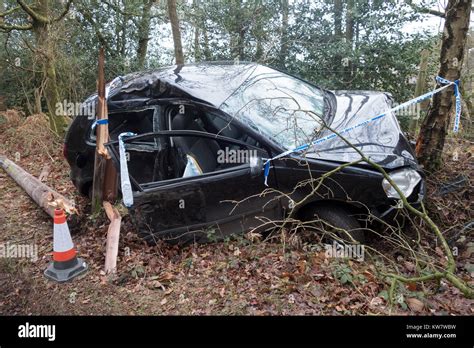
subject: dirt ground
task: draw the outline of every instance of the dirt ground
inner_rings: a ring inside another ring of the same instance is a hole
[[[282,242],[281,233],[270,240],[254,240],[241,236],[229,241],[204,245],[193,245],[182,248],[165,244],[149,247],[137,237],[127,216],[123,218],[117,274],[113,278],[103,273],[107,224],[105,216],[89,217],[88,212],[88,200],[78,195],[69,180],[67,163],[62,156],[62,144],[49,134],[44,116],[37,115],[26,118],[10,110],[0,118],[0,154],[14,160],[17,151],[21,157],[17,163],[33,175],[38,176],[46,164],[52,167],[45,183],[76,202],[83,215],[81,228],[73,237],[78,253],[88,264],[89,270],[82,276],[64,284],[58,284],[45,278],[43,273],[51,259],[52,249],[52,221],[4,171],[0,169],[0,243],[38,245],[38,260],[0,257],[0,314],[35,315],[41,314],[76,315],[110,314],[151,315],[189,314],[224,315],[368,315],[399,314],[445,315],[452,314],[473,315],[474,301],[466,299],[459,290],[446,282],[402,285],[398,290],[398,302],[390,306],[386,298],[391,283],[379,274],[382,261],[364,261],[326,258],[323,247],[301,247]],[[472,144],[455,142],[447,150],[449,163],[435,176],[440,180],[449,180],[464,172],[470,178],[465,186],[452,193],[441,195],[434,179],[429,182],[428,207],[434,219],[459,248],[459,253],[456,257],[458,275],[472,286],[474,282],[472,230],[459,233],[463,226],[474,219],[472,182],[473,178]],[[406,265],[402,270],[406,276],[413,275],[412,266],[392,250],[384,250],[380,251]],[[454,162],[452,152],[460,148],[458,158]],[[433,247],[435,257],[443,258],[436,255],[438,249]]]

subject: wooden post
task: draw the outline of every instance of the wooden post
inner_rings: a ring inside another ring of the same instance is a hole
[[[121,217],[118,211],[108,202],[103,202],[103,206],[106,213],[110,221],[107,236],[106,250],[105,265],[105,273],[115,273],[116,271],[117,260],[119,243],[119,239],[121,223]]]
[[[93,179],[92,202],[92,213],[96,213],[100,210],[104,199],[112,201],[116,199],[117,191],[117,174],[109,155],[104,145],[109,139],[108,124],[97,124],[96,129],[96,148]],[[104,50],[102,47],[99,52],[98,73],[98,92],[97,115],[97,120],[101,120],[108,119],[107,102],[105,92],[105,80],[104,65],[105,57]]]
[[[103,200],[111,202],[115,201],[117,197],[118,179],[117,172],[112,160],[110,158],[106,160],[105,173],[105,178],[103,188]]]

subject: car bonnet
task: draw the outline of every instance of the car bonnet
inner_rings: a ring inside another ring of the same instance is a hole
[[[394,168],[416,163],[415,155],[408,141],[401,130],[396,117],[392,112],[388,112],[385,116],[362,127],[355,128],[343,135],[348,142],[356,147],[376,162],[387,168]],[[329,127],[337,132],[356,125],[362,122],[387,111],[392,107],[392,99],[390,95],[382,92],[364,91],[334,91],[337,104],[334,119]],[[324,159],[341,162],[350,162],[360,159],[360,155],[340,137],[336,137],[312,147],[307,156],[311,158]],[[321,138],[331,133],[329,129],[320,133]]]

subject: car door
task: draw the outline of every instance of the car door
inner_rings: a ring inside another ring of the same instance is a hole
[[[129,173],[133,188],[134,205],[128,211],[141,236],[149,241],[161,239],[171,242],[213,241],[222,239],[229,235],[248,231],[265,229],[269,226],[265,221],[282,218],[281,204],[274,193],[260,194],[265,190],[262,161],[268,157],[268,153],[264,150],[230,138],[204,132],[186,130],[182,131],[166,131],[151,133],[129,138],[124,141],[128,155]],[[107,144],[116,165],[120,166],[117,142]],[[186,170],[193,162],[190,158],[196,160],[196,166],[202,171],[193,176],[185,176]],[[154,154],[145,162],[138,162],[133,159],[144,152]],[[276,179],[271,175],[270,182]]]

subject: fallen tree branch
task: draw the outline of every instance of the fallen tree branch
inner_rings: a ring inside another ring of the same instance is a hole
[[[25,191],[32,199],[36,203],[47,213],[52,217],[54,217],[54,208],[63,208],[70,216],[78,215],[78,213],[73,202],[49,187],[27,172],[22,168],[4,156],[0,156],[0,165]]]
[[[367,163],[380,172],[383,176],[391,185],[399,195],[404,207],[410,212],[417,216],[426,223],[429,228],[436,236],[440,242],[447,259],[447,270],[439,271],[424,276],[416,277],[405,277],[395,274],[382,274],[388,277],[392,278],[392,282],[389,302],[393,301],[392,295],[397,282],[407,283],[427,281],[428,280],[438,280],[445,279],[458,289],[468,298],[474,298],[474,289],[461,279],[455,275],[456,269],[456,263],[451,250],[444,236],[439,228],[429,216],[425,208],[423,203],[421,203],[422,211],[418,210],[409,203],[407,198],[381,165],[376,163],[364,154],[364,153],[335,130],[327,126],[326,127],[332,132],[358,153],[361,157],[361,160]]]
[[[455,274],[456,270],[456,263],[452,252],[449,245],[440,229],[429,216],[422,202],[421,204],[422,210],[418,210],[409,202],[407,198],[382,166],[374,161],[361,150],[338,132],[324,122],[323,127],[338,137],[361,157],[357,162],[364,162],[368,164],[380,173],[393,187],[400,197],[400,202],[405,209],[422,220],[441,243],[441,248],[444,252],[448,264],[442,269],[435,269],[430,273],[422,276],[406,277],[399,274],[389,273],[381,273],[382,275],[391,279],[391,283],[389,295],[390,304],[392,303],[395,290],[398,282],[407,283],[430,281],[434,280],[439,282],[443,278],[460,290],[467,298],[474,298],[474,289],[472,286]],[[329,177],[323,174],[314,180],[309,169],[310,181],[315,181],[317,184],[308,196],[314,195],[322,184],[323,180]],[[309,197],[305,197],[300,203],[296,202],[288,214],[291,221],[295,214],[295,206],[301,206]],[[297,185],[292,192],[288,194],[272,189],[269,190],[280,193],[280,197],[290,198],[290,196],[301,183],[305,184],[309,181],[305,180]],[[293,111],[305,112],[307,114],[317,116],[313,111],[301,109],[297,101],[290,97],[299,107]],[[346,164],[344,164],[326,174],[333,174],[339,170]],[[280,227],[283,228],[289,219],[286,219]],[[268,193],[269,189],[265,189],[260,195]],[[346,165],[352,165],[356,163],[350,163]],[[233,202],[238,204],[241,202]],[[416,263],[418,266],[418,259]]]

